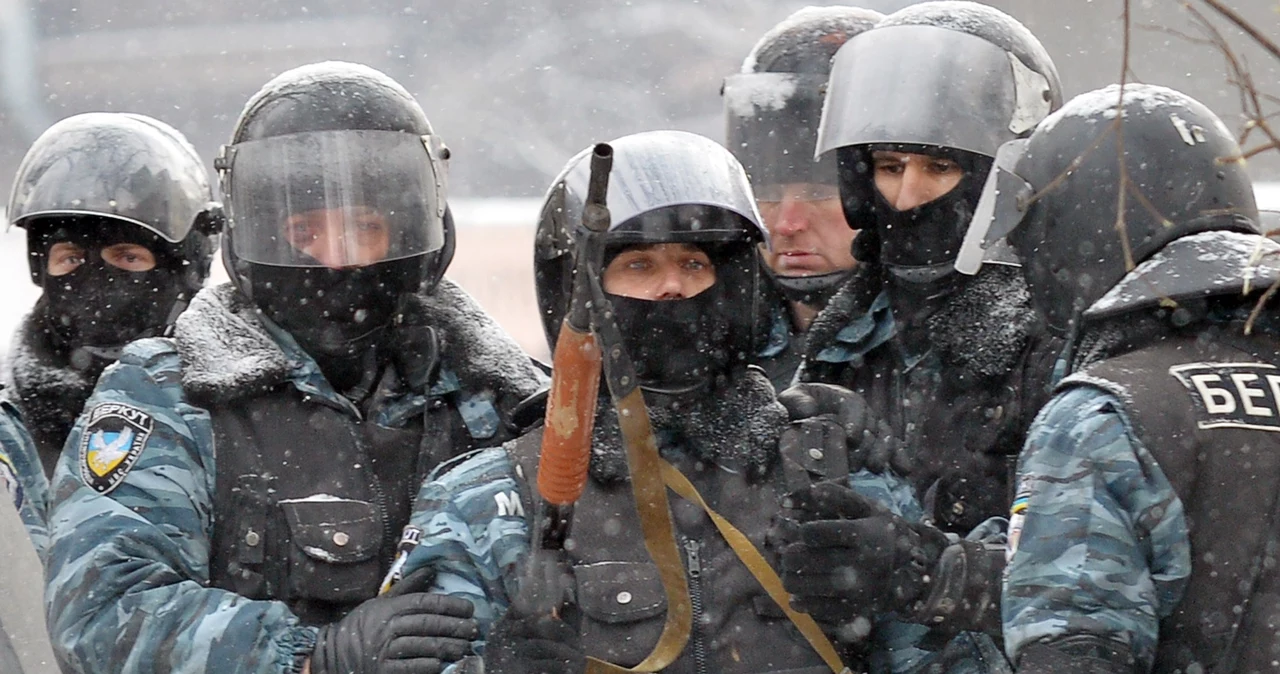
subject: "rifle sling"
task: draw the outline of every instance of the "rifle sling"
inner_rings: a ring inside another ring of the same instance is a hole
[[[675,538],[666,492],[668,487],[684,499],[701,507],[708,515],[736,555],[835,674],[849,674],[850,670],[842,661],[834,646],[810,616],[793,610],[789,604],[789,596],[778,575],[746,536],[707,504],[695,487],[682,473],[659,455],[640,388],[635,388],[616,404],[622,433],[626,446],[633,493],[647,550],[658,568],[668,602],[667,620],[662,633],[652,652],[634,668],[626,668],[594,658],[588,658],[586,674],[618,674],[624,672],[657,672],[665,668],[677,659],[688,642],[692,626],[692,612],[685,570]]]

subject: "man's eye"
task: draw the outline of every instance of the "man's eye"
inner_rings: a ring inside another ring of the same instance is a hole
[[[900,162],[876,162],[875,167],[876,171],[881,172],[894,174],[901,173],[903,167]]]
[[[705,269],[709,266],[708,263],[698,259],[691,259],[685,262],[685,269],[692,271],[700,271]]]

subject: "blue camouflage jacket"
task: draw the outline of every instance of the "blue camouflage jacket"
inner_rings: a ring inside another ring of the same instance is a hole
[[[47,516],[49,492],[49,482],[43,471],[35,445],[23,424],[17,409],[7,401],[0,401],[0,487],[9,495],[20,515],[34,547],[43,560],[48,543]]]
[[[228,285],[204,290],[179,320],[177,339],[147,338],[126,346],[118,362],[105,370],[72,433],[54,476],[54,499],[46,575],[50,636],[61,665],[68,671],[109,674],[201,674],[207,672],[247,674],[295,674],[315,647],[317,628],[303,625],[282,601],[253,600],[210,585],[216,450],[210,412],[188,401],[188,357],[209,360],[208,376],[218,376],[230,369],[280,368],[283,379],[306,399],[360,417],[360,412],[328,384],[315,362],[282,330],[227,335],[227,326],[200,317],[202,309],[226,318],[229,305],[239,307],[230,314],[255,316],[254,310],[235,299]],[[486,364],[495,378],[521,382],[505,390],[530,388],[526,395],[543,382],[528,360],[505,334],[486,335]],[[460,289],[445,282],[439,291],[457,321],[487,331],[493,325]],[[463,416],[473,433],[491,432],[499,420],[490,398],[463,396]],[[434,391],[425,396],[405,392],[403,398],[386,401],[373,423],[404,423],[412,411],[431,404]],[[188,338],[205,345],[231,340],[232,351],[213,354],[181,350],[178,343]],[[455,392],[460,383],[445,359],[436,386]],[[246,354],[246,340],[257,340],[259,348]],[[189,336],[183,338],[184,322],[196,322]],[[101,420],[110,417],[114,426],[105,430]]]
[[[1183,505],[1156,460],[1138,438],[1119,398],[1092,386],[1076,386],[1057,394],[1035,419],[1019,462],[1017,488],[1010,525],[1010,554],[1002,603],[1006,651],[1015,664],[1022,650],[1035,642],[1069,635],[1089,634],[1126,643],[1138,661],[1134,671],[1148,671],[1155,658],[1160,620],[1172,612],[1184,594],[1191,571],[1189,536]]]
[[[487,634],[493,622],[505,612],[514,593],[518,566],[530,550],[529,518],[535,515],[532,505],[522,503],[523,481],[507,449],[483,449],[440,466],[419,494],[407,537],[422,541],[399,560],[392,573],[402,577],[424,567],[436,569],[435,591],[465,598],[474,603],[482,634]],[[887,617],[873,628],[874,651],[869,659],[874,672],[922,672],[945,661],[950,672],[978,672],[1005,671],[1005,662],[984,637],[964,634],[948,645],[945,651],[931,651],[920,647],[929,630],[922,626],[898,622]],[[851,487],[883,504],[900,515],[917,522],[923,515],[908,483],[889,472],[880,475],[863,470],[849,476]],[[670,458],[680,447],[663,447],[663,453]],[[483,640],[475,644],[477,653],[483,653]]]

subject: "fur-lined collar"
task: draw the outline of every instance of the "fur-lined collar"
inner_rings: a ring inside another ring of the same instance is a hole
[[[984,380],[1006,376],[1016,363],[1032,334],[1037,318],[1030,306],[1030,296],[1019,268],[1007,265],[985,265],[977,276],[960,282],[960,286],[948,296],[936,312],[925,320],[929,343],[950,373],[964,380]],[[839,332],[852,321],[864,315],[884,285],[874,265],[865,265],[840,289],[814,321],[808,334],[806,361],[813,361],[819,353],[836,342]]]
[[[778,401],[772,385],[763,371],[756,367],[747,367],[738,371],[730,382],[713,394],[698,395],[689,406],[678,409],[650,406],[649,411],[654,432],[700,459],[734,470],[743,470],[752,481],[764,477],[778,457],[777,441],[788,422],[788,413]],[[594,427],[590,471],[593,478],[605,484],[626,480],[627,475],[627,458],[616,412],[607,396],[602,396]]]
[[[72,366],[54,353],[49,334],[43,326],[43,298],[28,315],[24,317],[11,342],[5,383],[12,389],[12,398],[22,411],[26,425],[33,437],[47,466],[51,457],[56,459],[74,422],[81,412],[96,383],[96,373],[83,371]]]
[[[289,378],[298,365],[270,335],[260,320],[258,309],[228,283],[202,290],[176,323],[175,334],[183,364],[183,389],[201,399],[224,402],[277,386]],[[466,389],[491,392],[497,398],[520,400],[537,391],[543,378],[517,344],[460,287],[445,278],[432,294],[412,298],[439,337],[442,366],[457,374]]]

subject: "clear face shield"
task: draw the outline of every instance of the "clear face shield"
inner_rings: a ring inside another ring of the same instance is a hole
[[[435,137],[385,131],[350,130],[300,133],[240,143],[224,148],[220,164],[230,223],[232,251],[245,261],[272,266],[347,268],[407,258],[437,250],[443,246],[443,218],[445,207],[445,176],[440,143]]]
[[[1028,144],[1028,139],[1017,139],[1004,144],[999,149],[955,262],[956,271],[969,275],[976,275],[995,246],[1017,227],[1023,220],[1035,194],[1035,188],[1014,171]]]

